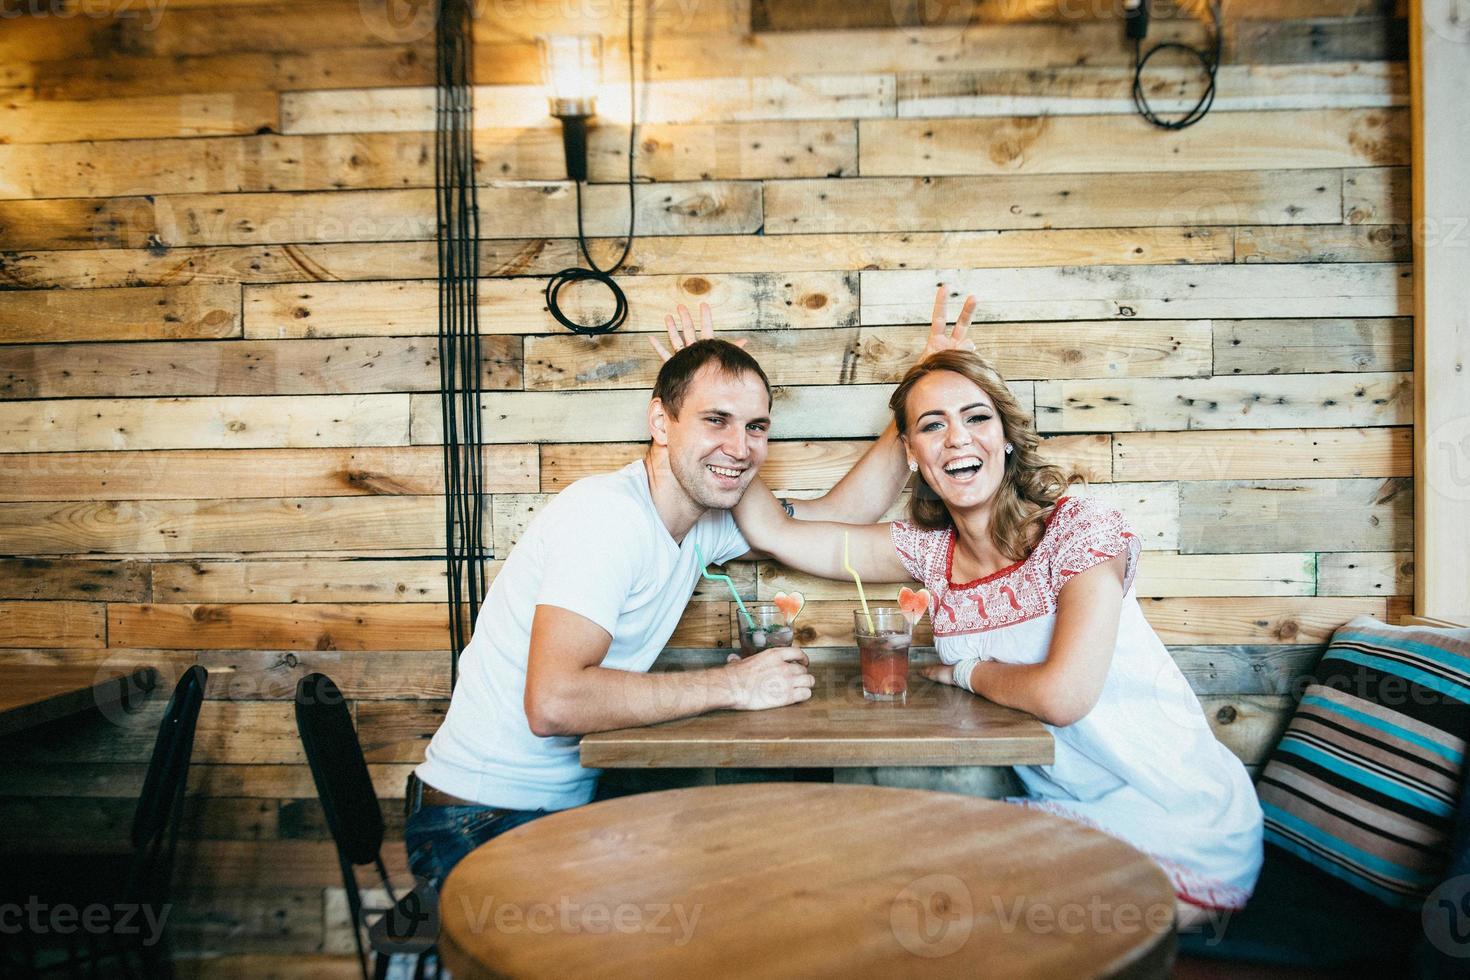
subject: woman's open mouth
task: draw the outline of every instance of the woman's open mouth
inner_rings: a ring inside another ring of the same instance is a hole
[[[967,483],[972,481],[980,471],[983,465],[980,459],[975,456],[966,456],[951,461],[944,466],[944,472],[948,478],[957,483]]]

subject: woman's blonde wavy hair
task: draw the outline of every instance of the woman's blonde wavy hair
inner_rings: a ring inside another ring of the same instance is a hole
[[[1012,444],[1015,450],[1004,457],[1005,469],[996,495],[990,530],[994,545],[1014,562],[1024,559],[1037,544],[1056,502],[1073,483],[1086,482],[1081,474],[1044,461],[1038,452],[1040,441],[1031,415],[1020,405],[999,373],[984,359],[973,352],[954,350],[935,353],[907,371],[889,402],[900,434],[908,435],[907,401],[914,387],[923,377],[938,371],[950,371],[969,379],[985,392],[998,412],[1006,441]],[[914,489],[908,511],[911,523],[932,531],[954,526],[945,504],[920,474],[914,474]]]

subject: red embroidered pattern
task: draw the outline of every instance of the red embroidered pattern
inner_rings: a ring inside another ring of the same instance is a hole
[[[1126,554],[1125,593],[1131,586],[1143,544],[1120,513],[1092,497],[1061,498],[1049,519],[1040,542],[1028,557],[1003,569],[968,583],[954,583],[951,578],[955,537],[953,530],[925,531],[903,521],[893,523],[892,536],[897,553],[910,574],[930,591],[933,598],[931,612],[935,636],[954,636],[1006,627],[1055,612],[1060,588],[1072,576],[1119,554]]]

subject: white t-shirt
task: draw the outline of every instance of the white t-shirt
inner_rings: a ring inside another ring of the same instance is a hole
[[[552,605],[577,613],[604,628],[613,638],[601,667],[640,672],[648,671],[674,631],[700,576],[694,545],[710,564],[723,563],[749,550],[728,510],[708,510],[677,545],[654,507],[642,459],[615,472],[582,479],[563,490],[531,521],[489,589],[470,641],[461,655],[459,678],[447,714],[416,772],[425,783],[453,795],[488,805],[518,809],[562,809],[590,802],[600,770],[580,767],[577,736],[540,737],[532,733],[523,707],[532,619],[537,605]]]

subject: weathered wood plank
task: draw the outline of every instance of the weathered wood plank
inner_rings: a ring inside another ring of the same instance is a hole
[[[0,201],[0,240],[8,249],[82,249],[111,248],[144,249],[162,243],[153,203],[146,198],[133,196],[112,198],[70,198],[27,201]]]
[[[1412,481],[1406,478],[1277,481],[1197,481],[1180,484],[1181,552],[1206,553],[1269,551],[1395,551],[1412,549],[1413,514]]]
[[[1220,113],[1206,132],[1193,128],[1175,131],[1155,129],[1135,114],[1083,116],[1016,116],[996,118],[874,119],[860,121],[860,172],[869,178],[877,176],[1180,172],[1395,166],[1409,162],[1408,114],[1405,109],[1332,110]]]
[[[709,274],[911,268],[933,268],[945,263],[966,267],[1109,264],[1159,264],[1233,261],[1233,229],[1228,228],[1149,227],[1129,228],[790,236],[738,235],[636,237],[621,274]],[[67,289],[215,282],[248,283],[434,279],[437,275],[437,246],[430,242],[210,246],[0,252],[0,288]],[[548,275],[579,262],[575,239],[483,239],[478,257],[483,276]],[[594,238],[588,243],[598,259],[621,252],[621,241]]]
[[[278,551],[286,544],[301,552],[336,551],[389,547],[431,552],[443,549],[444,499],[438,496],[359,496],[351,497],[264,498],[237,500],[185,500],[0,503],[0,551],[16,555],[63,555],[92,553],[159,554]]]
[[[275,245],[173,246],[161,243],[155,248],[104,248],[0,252],[0,288],[78,289],[173,284],[306,282],[396,279],[431,279],[437,277],[437,243],[424,242],[314,243]],[[483,275],[549,274],[576,262],[575,239],[485,239],[480,242],[479,256]]]
[[[0,142],[18,144],[64,142],[83,140],[123,140],[156,137],[187,137],[251,133],[278,128],[278,96],[268,92],[236,92],[232,93],[194,93],[182,95],[152,95],[129,98],[104,98],[81,101],[25,101],[0,104]]]
[[[1393,224],[1407,226],[1411,220],[1409,173],[1405,167],[1388,167],[1343,171],[1343,221],[1351,225],[1372,225]],[[1445,227],[1433,229],[1438,233],[1451,232],[1457,227],[1458,219],[1447,219]]]
[[[101,56],[35,61],[28,66],[33,73],[29,81],[40,100],[68,100],[192,94],[236,91],[245,86],[260,91],[433,84],[434,58],[432,43],[407,43],[402,45],[320,49],[297,52],[228,51],[216,54],[167,56],[112,53]],[[497,80],[479,75],[485,81]]]
[[[106,604],[98,602],[60,601],[0,601],[0,647],[69,647],[100,648],[106,646]]]
[[[54,840],[81,839],[115,842],[127,841],[138,804],[137,799],[94,799],[82,807],[70,800],[0,797],[0,843],[23,847],[28,844],[43,849]],[[194,797],[185,800],[178,824],[181,837],[192,839],[264,840],[278,837],[278,803],[267,800],[252,801],[222,800]]]
[[[1244,226],[1235,229],[1235,261],[1245,263],[1359,262],[1406,262],[1412,259],[1412,249],[1407,227],[1402,225],[1360,225]]]
[[[286,401],[273,398],[229,397],[189,399],[82,399],[40,402],[0,403],[0,453],[197,448],[226,449],[289,447],[400,445],[408,444],[410,399],[418,396],[407,394],[299,396]]]
[[[324,930],[324,891],[318,887],[287,887],[251,889],[206,889],[210,882],[202,881],[198,887],[182,891],[179,912],[169,920],[169,943],[181,952],[183,963],[209,963],[202,975],[226,975],[211,960],[219,954],[257,954],[239,961],[260,968],[259,954],[322,949]],[[190,959],[189,953],[208,955],[211,959]],[[317,962],[318,956],[309,954],[307,962]],[[330,975],[331,964],[324,965],[324,975]],[[185,854],[193,848],[184,846]]]
[[[871,441],[802,442],[774,440],[769,443],[768,457],[761,469],[762,478],[774,485],[799,490],[826,490],[839,481],[869,448]],[[578,479],[613,470],[643,456],[647,448],[647,443],[565,443],[541,445],[540,450],[541,491],[559,491]],[[1111,482],[1111,445],[1108,435],[1054,436],[1043,440],[1039,451],[1048,461],[1081,471],[1090,482]]]
[[[862,291],[861,324],[928,322],[935,286],[941,280],[956,297],[973,292],[979,299],[974,315],[977,321],[1145,318],[1350,317],[1408,316],[1412,308],[1412,267],[1394,264],[1362,263],[1357,264],[1233,265],[1158,268],[1088,266],[1068,268],[873,271],[860,273]]]
[[[19,558],[2,558],[0,562],[0,599],[115,601],[146,601],[151,598],[153,566],[141,561],[93,560],[65,561]]]
[[[1167,381],[1155,379],[1037,382],[1037,427],[1044,432],[1231,429],[1246,425],[1259,428],[1296,428],[1308,424],[1347,426],[1407,425],[1412,419],[1412,375],[1400,373],[1363,373],[1332,375],[1265,375]]]
[[[101,303],[98,294],[72,290],[0,291],[0,344],[126,340],[201,340],[241,336],[241,287],[233,284],[199,284],[110,290]],[[6,221],[0,213],[0,234]]]
[[[1365,16],[1352,18],[1309,17],[1283,21],[1241,21],[1232,32],[1232,49],[1234,58],[1244,63],[1286,63],[1354,61],[1405,61],[1408,56],[1406,25],[1402,17]]]
[[[751,27],[758,31],[788,31],[832,28],[840,25],[849,28],[928,27],[959,29],[972,24],[1015,24],[1041,22],[1075,23],[1109,19],[1116,11],[1108,2],[1074,3],[1063,0],[984,0],[952,7],[905,3],[895,4],[885,0],[752,0]],[[1340,17],[1373,15],[1397,6],[1378,0],[1283,0],[1279,3],[1266,3],[1255,0],[1237,0],[1222,11],[1222,18],[1227,25],[1249,17],[1271,21],[1308,17]],[[1186,3],[1160,7],[1152,14],[1158,24],[1186,21],[1199,14],[1196,5]]]
[[[1109,322],[1072,322],[1064,324],[979,324],[969,334],[985,357],[1008,379],[1209,376],[1211,368],[1211,325],[1206,321],[1136,321],[1121,327]],[[722,337],[747,340],[746,350],[759,360],[774,385],[898,382],[923,352],[928,330],[915,327],[866,327],[809,332],[724,330]],[[647,356],[646,338],[615,334],[597,337],[555,336],[526,338],[526,390],[652,387],[659,365]]]
[[[1355,319],[1257,320],[1216,320],[1213,325],[1213,373],[1217,375],[1349,372],[1407,372],[1412,370],[1412,320],[1408,318],[1359,318]]]
[[[1131,92],[1133,75],[1131,63],[1105,67],[1062,66],[973,71],[932,71],[897,75],[898,117],[944,117],[1126,113],[1134,110]],[[1286,110],[1382,108],[1409,104],[1406,66],[1389,62],[1332,62],[1317,64],[1264,65],[1223,63],[1219,68],[1213,112],[1258,112],[1262,110]],[[1143,82],[1150,106],[1167,117],[1189,110],[1198,98],[1200,81],[1197,69],[1151,64]]]
[[[766,75],[643,82],[639,94],[639,120],[648,123],[700,123],[795,119],[849,119],[893,114],[895,102],[894,78],[881,74],[811,74],[782,77]],[[434,90],[428,86],[385,89],[284,92],[280,98],[281,131],[288,134],[433,131]],[[556,126],[547,111],[545,87],[540,85],[475,86],[474,128]],[[598,114],[610,119],[628,119],[627,89],[610,85],[599,97]]]
[[[623,442],[647,439],[647,389],[579,392],[507,392],[486,395],[481,402],[487,442]],[[815,385],[775,390],[773,401],[773,435],[792,439],[868,437],[881,431],[892,417],[886,405],[895,385]],[[412,394],[412,442],[417,445],[439,443],[442,423],[437,397]],[[1033,399],[1033,382],[1019,381],[1009,385],[1018,400],[1029,409]]]
[[[839,181],[765,181],[766,233],[881,232],[919,228],[950,231],[965,230],[1156,225],[1338,223],[1341,219],[1341,180],[1335,171],[1221,171],[1204,181],[1196,174],[1141,174],[914,177],[865,177]]]
[[[1112,436],[1114,479],[1139,480],[1196,480],[1411,476],[1412,472],[1412,428],[1405,426],[1392,428],[1364,427],[1345,429],[1245,429],[1179,432],[1119,432]]]
[[[1202,695],[1277,695],[1299,700],[1312,670],[1325,650],[1320,644],[1270,646],[1226,645],[1174,646],[1169,652],[1196,693]]]
[[[221,245],[434,240],[436,226],[434,192],[426,189],[146,196],[0,202],[0,231],[9,247],[33,249]],[[690,182],[641,186],[636,190],[637,226],[645,234],[737,234],[754,232],[762,225],[760,184],[749,182]],[[569,183],[524,183],[483,185],[478,192],[484,238],[518,238],[540,236],[574,236],[576,228],[574,189]],[[628,213],[627,188],[602,184],[589,186],[584,194],[587,235],[606,236],[625,234]]]
[[[1412,596],[1415,561],[1411,551],[1398,552],[1344,552],[1319,554],[1317,559],[1318,571],[1317,594],[1345,596],[1364,595]]]
[[[0,501],[80,501],[162,499],[431,495],[444,493],[444,457],[439,448],[398,446],[387,447],[360,446],[351,448],[51,452],[0,456],[0,467],[7,479],[0,487]],[[486,446],[481,462],[485,493],[536,491],[540,486],[537,447],[527,444]]]
[[[1379,598],[1270,597],[1231,598],[1141,598],[1140,603],[1151,626],[1166,644],[1326,644],[1333,631],[1356,615],[1365,614],[1381,619],[1397,611],[1403,604],[1400,600]]]
[[[0,146],[0,198],[97,197],[148,194],[218,193],[434,187],[434,132],[425,132],[288,135],[273,133],[235,137],[90,141]],[[636,162],[638,176],[659,181],[822,177],[857,172],[857,130],[853,120],[822,123],[787,121],[780,122],[640,126]],[[555,130],[495,129],[474,132],[478,179],[562,180],[567,176],[561,135]],[[597,126],[589,134],[590,180],[613,183],[627,178],[627,127]]]
[[[312,395],[439,391],[443,383],[436,339],[384,337],[361,340],[244,340],[109,344],[40,344],[0,348],[0,399],[127,397],[154,396]],[[520,338],[491,336],[480,339],[480,384],[493,391],[522,388]]]
[[[642,276],[621,281],[631,308],[650,311],[624,328],[632,332],[663,332],[662,313],[672,313],[678,304],[709,303],[722,329],[786,330],[856,326],[857,314],[857,276],[852,273],[805,273],[799,276],[765,272],[750,274],[670,276]],[[431,281],[389,281],[377,283],[315,283],[308,285],[253,285],[244,287],[245,335],[251,338],[274,338],[370,335],[435,335],[438,331],[438,285]],[[544,281],[522,278],[479,280],[478,307],[482,334],[521,334],[563,330],[546,310]],[[558,298],[564,313],[580,322],[602,322],[612,311],[612,298],[606,289],[591,283],[568,287]],[[652,363],[656,356],[644,341],[645,360]]]
[[[135,799],[145,777],[147,755],[145,750],[140,761],[69,762],[65,767],[48,764],[9,764],[0,771],[0,796],[73,796],[79,799],[118,797]],[[310,772],[304,761],[300,764],[220,764],[193,762],[189,772],[189,793],[195,796],[247,799],[315,799],[318,795]],[[381,800],[403,800],[404,784],[411,767],[403,765],[371,765],[368,773]]]
[[[372,603],[350,604],[261,603],[212,605],[180,604],[110,604],[107,610],[110,647],[157,647],[167,649],[377,650],[448,650],[448,610],[434,603]]]
[[[1278,742],[1292,716],[1295,704],[1289,697],[1264,695],[1202,696],[1201,706],[1217,739],[1249,767],[1263,764]]]
[[[345,560],[323,557],[298,560],[254,561],[165,561],[152,564],[154,596],[161,602],[207,603],[382,602],[443,602],[447,600],[446,562],[436,559],[396,561],[376,560]],[[488,569],[492,581],[501,563],[491,562]]]

